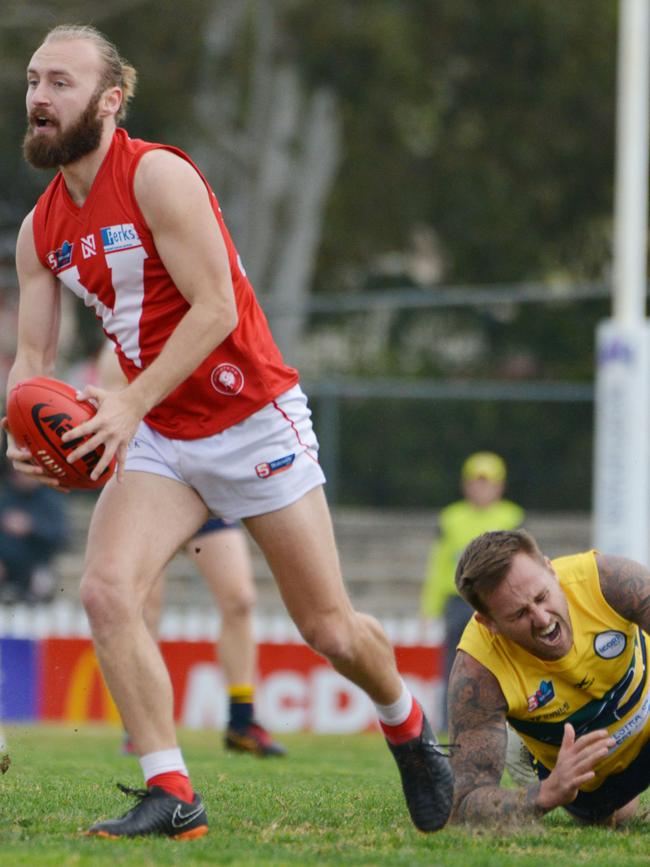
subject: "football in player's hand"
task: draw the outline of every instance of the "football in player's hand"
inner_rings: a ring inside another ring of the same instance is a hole
[[[115,468],[115,457],[96,481],[89,477],[102,456],[104,447],[100,446],[73,463],[67,463],[67,457],[87,436],[66,443],[61,440],[63,434],[95,415],[97,409],[90,401],[77,401],[75,388],[59,380],[43,377],[36,377],[19,383],[9,394],[7,409],[7,421],[10,432],[16,444],[29,450],[33,458],[48,474],[57,479],[62,487],[81,489],[96,489],[102,487],[112,475]]]

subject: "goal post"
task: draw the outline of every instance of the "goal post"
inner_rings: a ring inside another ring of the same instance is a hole
[[[646,259],[648,175],[648,84],[649,0],[620,0],[618,58],[613,284],[613,317],[598,326],[596,338],[596,381],[594,471],[594,544],[603,552],[628,556],[649,566],[650,500],[650,328],[645,314],[647,271]]]
[[[597,370],[595,396],[596,424],[594,455],[595,476],[594,483],[594,544],[602,552],[626,556],[649,565],[650,504],[649,499],[648,470],[650,462],[650,326],[646,321],[625,327],[614,320],[606,320],[597,329]]]

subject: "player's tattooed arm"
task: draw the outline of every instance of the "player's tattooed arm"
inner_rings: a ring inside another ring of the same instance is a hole
[[[537,781],[526,788],[507,789],[499,786],[504,769],[507,743],[506,700],[496,679],[487,669],[468,654],[458,651],[451,675],[449,689],[450,740],[455,746],[452,753],[452,764],[455,780],[452,822],[483,825],[487,821],[501,823],[541,817],[548,809],[539,805],[540,785]]]
[[[597,554],[596,558],[602,592],[609,605],[623,617],[641,626],[646,632],[650,632],[650,571],[643,565],[623,557]]]

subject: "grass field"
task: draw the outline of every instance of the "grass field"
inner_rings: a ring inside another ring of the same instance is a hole
[[[94,821],[123,814],[131,802],[116,789],[117,781],[137,788],[143,785],[136,760],[118,755],[119,733],[114,728],[33,726],[6,728],[11,764],[1,781],[0,865],[184,865],[415,865],[469,867],[476,865],[608,865],[648,864],[650,860],[650,820],[636,819],[624,832],[576,827],[558,810],[541,824],[511,831],[445,829],[435,835],[421,835],[411,827],[401,794],[396,768],[379,735],[329,736],[295,735],[282,738],[290,750],[289,758],[263,761],[252,757],[224,755],[217,734],[205,732],[181,732],[181,743],[197,789],[204,795],[211,824],[210,834],[200,840],[182,843],[163,839],[111,841],[83,836],[85,828]]]

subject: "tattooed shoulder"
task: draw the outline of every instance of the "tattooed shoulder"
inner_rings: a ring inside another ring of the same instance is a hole
[[[624,557],[609,555],[597,554],[596,559],[602,593],[608,604],[620,615],[640,625],[647,631],[650,626],[650,572],[645,566]]]

